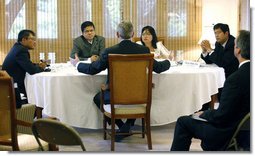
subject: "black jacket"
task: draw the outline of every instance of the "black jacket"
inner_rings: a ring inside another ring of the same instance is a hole
[[[201,57],[207,64],[211,64],[213,63],[219,66],[219,67],[223,67],[225,71],[225,76],[226,78],[229,76],[238,69],[239,62],[238,61],[234,55],[234,43],[235,39],[231,34],[225,46],[225,48],[223,48],[221,44],[217,42],[215,43],[215,47],[214,51],[211,55],[207,55],[205,58],[201,53]]]
[[[19,108],[21,107],[21,103],[19,93],[23,93],[26,97],[26,92],[24,82],[26,72],[27,72],[32,75],[33,74],[38,73],[43,71],[43,69],[33,64],[30,59],[30,55],[28,49],[18,42],[14,44],[14,45],[6,57],[4,61],[2,66],[2,70],[6,70],[9,75],[13,78],[15,84],[16,82],[18,86],[19,87],[15,89],[16,97],[16,107]]]

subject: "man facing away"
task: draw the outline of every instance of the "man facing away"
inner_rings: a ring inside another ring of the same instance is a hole
[[[231,35],[230,34],[229,26],[226,24],[219,23],[213,26],[213,28],[216,40],[215,47],[215,49],[212,49],[210,44],[208,40],[203,40],[201,43],[202,52],[201,57],[207,64],[211,64],[213,63],[220,67],[224,68],[225,76],[225,78],[227,78],[234,72],[238,69],[238,61],[236,57],[234,55],[234,42],[235,38]],[[220,101],[221,93],[222,92],[222,88],[221,87],[218,91],[218,101]],[[205,110],[209,108],[209,104],[207,103],[206,102],[201,110]]]
[[[35,48],[36,44],[36,37],[34,32],[30,30],[21,30],[18,35],[18,39],[16,43],[15,43],[6,57],[3,63],[2,69],[4,70],[13,78],[14,82],[15,91],[16,97],[16,108],[21,108],[21,105],[24,104],[28,103],[27,99],[26,98],[26,92],[24,82],[26,72],[32,75],[33,74],[38,73],[44,71],[46,64],[45,62],[40,62],[39,65],[35,65],[31,62],[29,50],[33,50]],[[25,95],[21,97],[20,95]]]
[[[75,60],[71,60],[72,64],[76,65],[78,71],[83,73],[90,74],[96,74],[106,69],[108,69],[109,65],[108,64],[108,54],[149,54],[150,52],[149,48],[146,47],[132,42],[131,39],[133,37],[134,33],[133,26],[131,22],[124,22],[126,21],[119,23],[117,30],[117,36],[120,41],[119,43],[111,47],[105,49],[97,61],[90,63],[92,64],[81,63],[75,64],[77,63],[77,59]],[[131,125],[133,125],[135,119],[128,119],[124,124],[122,120],[118,119],[116,121],[116,125],[118,126],[119,130],[118,132],[125,133],[130,131]],[[169,69],[170,67],[170,61],[166,60],[159,62],[155,60],[154,59],[153,71],[157,72],[155,73],[160,73]],[[110,93],[109,88],[105,93],[104,101],[105,105],[110,103]],[[94,102],[99,109],[100,107],[100,92],[96,94],[94,98]],[[124,135],[119,135],[116,137],[116,141],[119,141],[125,137]],[[107,118],[107,122],[111,125],[109,117]]]
[[[86,21],[82,23],[81,27],[82,35],[74,39],[73,44],[73,48],[71,52],[70,57],[74,59],[74,58],[78,58],[80,60],[85,60],[89,58],[91,58],[91,61],[95,61],[103,50],[105,49],[105,38],[101,36],[95,34],[95,28],[94,24],[90,21]]]
[[[201,140],[201,146],[203,150],[208,150],[212,151],[217,150],[221,150],[231,138],[239,123],[243,118],[246,114],[250,112],[250,32],[242,30],[236,40],[234,54],[239,62],[239,66],[238,70],[229,76],[226,80],[223,89],[219,106],[218,110],[208,110],[202,111],[195,113],[195,116],[207,120],[205,121],[196,120],[193,116],[183,116],[178,118],[175,129],[173,142],[171,149],[173,151],[188,151],[190,147],[191,141],[193,137]]]

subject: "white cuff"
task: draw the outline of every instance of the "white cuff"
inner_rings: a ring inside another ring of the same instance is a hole
[[[78,65],[82,62],[78,62],[75,66],[78,71]]]
[[[210,53],[209,51],[209,55],[211,55],[214,51],[213,49]]]
[[[202,53],[202,56],[205,57],[209,54],[207,53]]]

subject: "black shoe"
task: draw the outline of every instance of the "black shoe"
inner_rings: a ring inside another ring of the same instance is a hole
[[[131,125],[132,124],[126,123],[120,128],[120,129],[116,131],[116,133],[130,133]],[[120,135],[116,135],[115,138],[115,142],[119,142],[125,138],[132,135],[133,134],[128,134],[124,135],[124,134],[123,135],[119,134]]]
[[[120,142],[125,138],[131,135],[116,135],[115,138],[115,142]]]
[[[120,142],[125,138],[130,136],[133,134],[127,134],[123,135],[119,134],[120,135],[115,135],[115,142]],[[120,133],[124,133],[125,132],[121,132],[119,129],[118,131],[117,129],[116,134]],[[125,133],[127,133],[126,131]],[[129,131],[128,133],[130,133]]]
[[[120,129],[120,131],[119,129],[120,133],[128,133],[129,132],[131,128],[131,124],[126,122]]]

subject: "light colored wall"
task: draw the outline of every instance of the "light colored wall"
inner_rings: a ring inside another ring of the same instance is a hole
[[[223,23],[228,24],[230,29],[230,33],[235,37],[239,29],[239,0],[203,0],[202,3],[203,6],[202,11],[202,24],[203,32],[210,26],[212,26],[212,24]]]
[[[250,30],[250,23],[251,25],[250,18],[251,20],[250,15],[250,11],[252,11],[248,8],[250,8],[250,0],[240,0],[240,30]]]

